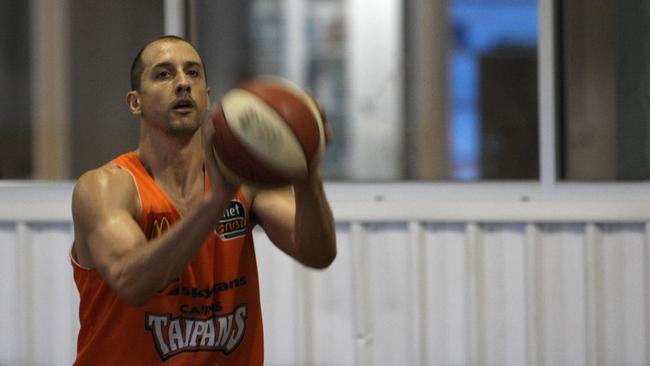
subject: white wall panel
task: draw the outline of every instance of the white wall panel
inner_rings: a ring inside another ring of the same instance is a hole
[[[417,274],[413,272],[413,268],[408,266],[408,258],[406,248],[408,241],[407,225],[403,224],[372,224],[365,227],[367,252],[363,254],[367,259],[367,282],[361,284],[366,290],[369,297],[364,299],[366,302],[363,307],[369,318],[369,327],[366,335],[371,349],[370,356],[362,365],[372,365],[383,364],[398,365],[410,363],[409,344],[416,335],[409,329],[411,313],[409,311],[412,299],[409,289],[411,281],[418,281]]]
[[[423,309],[424,325],[424,339],[423,346],[425,356],[420,364],[427,365],[467,365],[469,341],[467,329],[469,328],[467,292],[468,284],[466,267],[467,263],[467,249],[465,239],[465,224],[428,224],[424,226],[423,248],[421,255],[421,262],[425,268],[421,289],[424,293]]]
[[[586,316],[585,288],[586,284],[584,256],[584,227],[580,225],[544,225],[541,230],[540,251],[541,256],[540,260],[541,264],[539,280],[541,289],[539,299],[541,303],[537,312],[541,336],[539,342],[540,365],[586,365],[586,331],[587,327]]]
[[[325,271],[308,272],[311,286],[312,308],[308,321],[310,322],[310,332],[306,334],[307,339],[311,344],[312,355],[307,364],[317,365],[346,366],[355,364],[354,355],[354,349],[350,346],[355,343],[355,334],[353,313],[354,297],[352,282],[353,274],[353,259],[351,247],[339,246],[336,261]],[[350,242],[350,225],[340,224],[337,227],[337,242]]]
[[[267,239],[262,232],[255,231],[256,251],[260,281],[261,295],[264,304],[262,310],[264,322],[265,342],[265,358],[274,360],[277,365],[292,365],[297,364],[297,358],[299,351],[296,346],[300,340],[300,331],[298,318],[300,310],[299,297],[300,291],[297,287],[297,281],[295,272],[299,270],[289,257],[280,254],[278,249]],[[272,335],[268,336],[271,329],[275,330]]]
[[[4,224],[0,226],[0,279],[2,279],[2,295],[0,301],[0,365],[60,365],[71,364],[76,350],[76,336],[78,328],[78,296],[74,284],[68,255],[71,243],[70,224],[34,224],[18,223],[14,225]]]
[[[478,279],[479,314],[478,318],[480,322],[477,326],[477,332],[482,340],[478,358],[489,365],[522,365],[526,363],[525,352],[526,328],[525,315],[525,278],[524,233],[525,229],[523,225],[496,225],[492,224],[480,226],[480,236],[477,243],[480,248]]]
[[[645,335],[645,323],[639,319],[644,319],[644,266],[648,264],[644,263],[643,250],[645,229],[640,225],[632,226],[606,225],[600,228],[602,239],[599,245],[602,266],[597,303],[602,305],[598,308],[597,318],[602,320],[603,329],[599,329],[598,346],[602,353],[599,358],[603,360],[605,365],[646,365]]]
[[[283,254],[258,230],[255,235],[264,315],[267,366],[310,365],[326,366],[391,364],[398,365],[645,365],[649,363],[650,295],[650,213],[640,202],[568,202],[559,200],[515,205],[511,202],[476,203],[430,202],[431,209],[419,201],[406,219],[399,214],[407,207],[396,202],[396,210],[385,210],[386,202],[366,200],[357,204],[359,218],[354,219],[352,205],[342,206],[336,197],[332,202],[337,223],[338,258],[327,271],[309,271]],[[44,185],[31,192],[29,187],[17,190],[28,194],[22,201],[14,188],[11,199],[0,198],[12,206],[0,206],[0,365],[69,365],[74,357],[78,322],[78,300],[68,256],[71,239],[70,221],[58,207],[69,207],[69,187],[56,186],[50,195]],[[35,198],[46,203],[45,210],[37,208]],[[581,211],[589,219],[577,220]]]
[[[259,270],[265,333],[265,354],[268,365],[328,365],[337,366],[354,365],[355,347],[354,306],[356,295],[353,288],[353,271],[351,247],[339,247],[337,259],[327,271],[311,271],[304,268],[279,251],[261,231],[255,231],[257,257]],[[350,225],[340,224],[337,228],[337,241],[342,242],[350,242]]]
[[[53,337],[75,341],[79,325],[78,318],[78,309],[79,303],[77,290],[74,284],[72,270],[69,259],[69,252],[72,242],[71,230],[68,224],[38,224],[29,226],[29,241],[25,243],[28,248],[30,260],[28,273],[30,294],[28,307],[29,311],[27,315],[30,328],[26,329],[30,339],[27,344],[32,347],[29,355],[35,365],[63,365],[74,359],[76,352],[76,342],[68,342],[63,348],[53,341]]]
[[[11,362],[22,358],[22,352],[21,348],[22,344],[19,333],[22,328],[18,315],[20,307],[19,296],[21,292],[20,280],[21,276],[19,274],[24,270],[19,271],[20,265],[17,260],[22,257],[19,252],[20,245],[17,239],[15,224],[2,224],[0,227],[0,283],[2,287],[0,291],[0,364],[5,365],[11,364]]]

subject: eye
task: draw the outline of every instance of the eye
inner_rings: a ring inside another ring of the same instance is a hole
[[[167,79],[171,77],[173,75],[168,71],[162,70],[164,71],[160,71],[155,74],[155,78],[161,80]]]
[[[196,77],[200,76],[200,72],[199,71],[195,69],[192,69],[188,71],[187,74],[192,77]]]

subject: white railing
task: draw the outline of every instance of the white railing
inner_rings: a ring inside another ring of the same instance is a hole
[[[647,185],[562,185],[549,193],[532,184],[327,184],[327,189],[337,221],[339,257],[327,271],[308,271],[277,251],[261,232],[256,232],[263,301],[268,365],[594,365],[644,365],[650,363],[650,202],[637,197],[650,197]],[[74,358],[78,300],[67,255],[72,238],[70,220],[71,183],[7,183],[0,185],[0,284],[0,365],[66,365]]]

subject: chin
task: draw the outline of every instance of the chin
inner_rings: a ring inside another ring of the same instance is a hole
[[[200,127],[200,123],[193,121],[189,123],[185,121],[180,123],[172,123],[166,130],[171,134],[177,136],[193,136]]]

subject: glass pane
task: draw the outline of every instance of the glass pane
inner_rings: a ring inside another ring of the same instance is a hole
[[[20,179],[29,178],[31,174],[30,107],[31,100],[30,81],[30,57],[29,10],[27,1],[0,1],[0,95],[4,96],[0,100],[0,141],[0,179]]]
[[[275,0],[201,2],[196,4],[197,45],[206,65],[209,81],[215,101],[231,88],[248,79],[262,75],[274,75],[288,78],[313,93],[328,113],[328,120],[336,137],[330,146],[322,165],[323,173],[327,178],[343,178],[345,166],[339,162],[344,158],[345,134],[343,130],[345,109],[344,100],[345,96],[343,18],[343,1],[339,0],[300,2],[301,8],[290,6],[289,1]],[[290,38],[298,38],[298,42],[291,42]],[[296,29],[291,28],[293,23],[298,25]]]
[[[344,16],[342,0],[310,0],[302,3],[303,9],[291,10],[287,1],[253,0],[251,26],[253,30],[252,41],[254,60],[253,73],[257,75],[281,75],[301,84],[315,96],[327,111],[329,123],[335,137],[329,147],[321,168],[324,176],[329,179],[345,178],[346,165],[341,163],[345,157],[345,98],[346,92],[344,42]],[[302,57],[301,64],[291,69],[296,62],[288,59],[293,52],[299,52],[298,57]],[[303,41],[303,45],[289,45],[288,40],[291,36]],[[290,28],[291,17],[295,17],[295,21],[298,25],[297,29]],[[291,31],[304,33],[300,35],[288,35]]]
[[[450,97],[449,136],[450,178],[458,180],[501,179],[538,179],[538,127],[537,62],[537,0],[453,0],[450,4],[450,22],[452,27],[453,43],[450,55]]]
[[[325,176],[330,179],[340,179],[346,177],[345,164],[340,163],[346,159],[346,136],[345,132],[346,112],[346,90],[348,86],[346,80],[345,31],[343,1],[339,0],[331,0],[327,1],[312,1],[308,9],[307,16],[307,42],[308,46],[307,75],[307,86],[315,95],[328,113],[328,121],[335,137],[328,149],[322,168]]]
[[[138,143],[139,123],[130,113],[126,105],[125,97],[130,87],[129,71],[134,57],[142,46],[161,35],[164,29],[162,8],[157,0],[146,1],[104,2],[70,1],[70,63],[71,122],[72,176],[77,177],[85,171],[100,166],[119,154],[136,148]]]
[[[587,0],[565,0],[560,3],[561,15],[560,33],[563,37],[560,49],[561,61],[562,111],[560,168],[562,179],[610,181],[615,180],[647,180],[650,176],[650,93],[648,87],[650,80],[650,70],[647,65],[650,54],[650,33],[647,28],[650,17],[650,3],[642,2],[606,0],[595,5]]]
[[[252,30],[249,26],[251,15],[251,1],[218,1],[196,2],[195,17],[189,18],[195,23],[192,27],[196,32],[193,42],[201,55],[205,64],[208,82],[212,92],[211,97],[215,102],[227,91],[253,75],[253,66],[256,61],[251,42]]]
[[[323,162],[324,175],[327,179],[372,180],[420,179],[421,173],[410,167],[413,154],[429,150],[430,146],[413,146],[409,133],[416,122],[407,108],[410,91],[426,86],[416,74],[412,85],[404,82],[404,73],[413,67],[404,39],[409,36],[414,20],[409,18],[413,12],[404,12],[405,2],[397,0],[381,0],[368,7],[364,0],[249,0],[251,1],[197,2],[196,23],[198,47],[205,59],[215,99],[239,82],[251,77],[268,74],[284,76],[311,91],[327,110],[334,137]],[[449,84],[441,86],[449,96],[449,112],[442,122],[447,135],[439,136],[449,148],[445,164],[450,167],[448,173],[432,178],[448,180],[511,179],[534,179],[538,178],[537,119],[537,5],[535,0],[454,0],[449,3],[449,12],[430,16],[441,16],[449,26],[450,49],[442,49],[449,59],[444,71]],[[430,145],[438,142],[423,140],[422,145]]]

